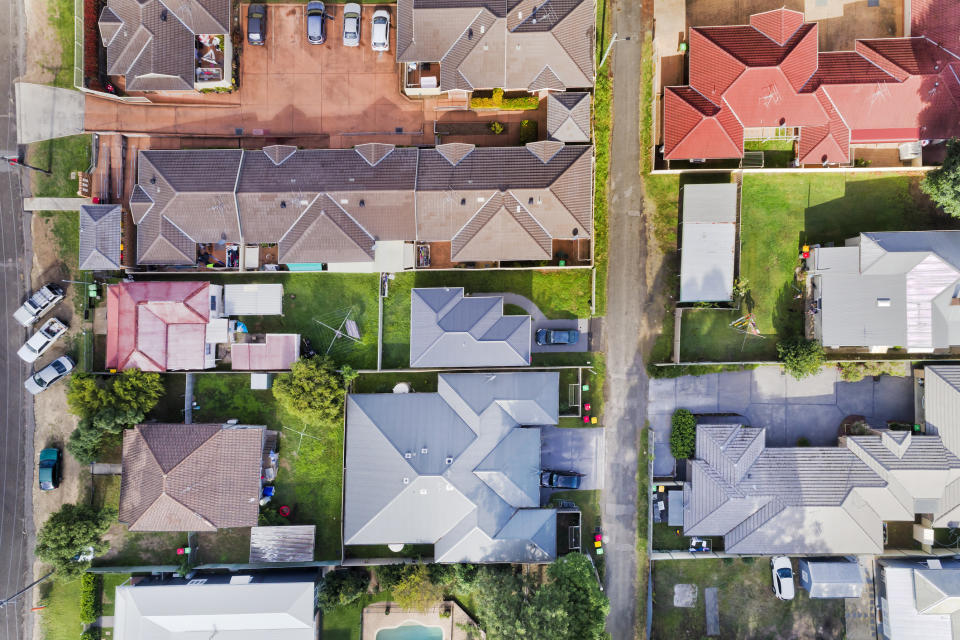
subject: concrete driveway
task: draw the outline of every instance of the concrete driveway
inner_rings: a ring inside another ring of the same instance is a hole
[[[702,414],[725,413],[742,415],[748,425],[767,428],[767,445],[773,447],[793,447],[801,436],[807,438],[813,446],[835,446],[840,422],[849,415],[863,415],[872,426],[884,426],[887,420],[912,422],[914,417],[913,386],[911,377],[882,376],[876,382],[871,376],[855,383],[842,382],[836,367],[824,368],[818,375],[798,381],[775,366],[765,366],[755,370],[651,380],[649,387],[649,410],[651,425],[655,432],[655,475],[670,471],[674,463],[668,448],[671,415],[678,407]]]
[[[548,319],[544,313],[529,299],[519,294],[508,292],[499,292],[488,295],[502,296],[505,304],[511,304],[522,308],[532,317],[532,330],[533,334],[532,349],[533,353],[544,352],[589,352],[590,328],[590,319]],[[576,329],[581,333],[577,343],[564,345],[537,345],[536,340],[536,333],[540,328],[561,330]]]
[[[604,449],[604,431],[603,427],[582,428],[541,427],[541,468],[562,471],[572,471],[583,474],[581,490],[603,489]],[[555,490],[549,489],[541,489],[541,502],[546,502]]]

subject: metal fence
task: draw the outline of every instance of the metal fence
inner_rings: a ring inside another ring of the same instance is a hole
[[[73,73],[73,83],[75,88],[80,89],[84,89],[84,74],[83,70],[84,58],[84,0],[74,0],[74,33],[75,37],[74,48]]]

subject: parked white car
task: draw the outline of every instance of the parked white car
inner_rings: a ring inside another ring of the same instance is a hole
[[[28,340],[16,353],[24,362],[33,363],[55,342],[67,331],[68,327],[56,318],[51,318],[32,336]]]
[[[390,14],[388,10],[380,9],[373,14],[371,32],[371,47],[373,51],[385,52],[389,50],[390,18]]]
[[[791,560],[786,556],[777,556],[772,558],[771,563],[773,582],[773,588],[775,596],[782,600],[792,600],[795,594],[794,581],[794,577]]]
[[[75,362],[68,356],[61,356],[33,375],[24,382],[24,386],[31,394],[36,395],[43,391],[56,382],[70,373],[75,368]]]
[[[349,47],[354,47],[359,46],[360,42],[361,20],[361,6],[356,3],[349,3],[344,6],[343,13],[343,45]]]
[[[23,327],[29,327],[41,317],[51,310],[53,307],[63,299],[64,295],[62,288],[56,284],[51,283],[43,286],[31,295],[13,315],[14,319],[18,321]]]

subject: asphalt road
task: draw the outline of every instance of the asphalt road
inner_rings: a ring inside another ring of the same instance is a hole
[[[0,600],[9,597],[29,581],[32,569],[32,519],[30,503],[33,461],[32,404],[27,405],[22,383],[29,370],[14,353],[25,338],[26,331],[10,317],[22,300],[29,274],[24,268],[24,215],[22,210],[21,169],[12,168],[5,162],[0,165],[0,333],[3,343],[0,347],[0,406],[3,410],[0,414]],[[3,106],[0,116],[0,150],[4,155],[17,155],[14,83],[22,68],[24,38],[22,0],[7,0],[6,9],[0,8],[0,102]],[[0,637],[10,640],[29,638],[31,630],[26,621],[31,600],[22,596],[16,603],[0,608]]]
[[[605,475],[603,483],[602,518],[606,537],[605,588],[610,601],[607,629],[614,640],[634,640],[638,606],[647,606],[637,600],[637,455],[640,433],[646,418],[647,378],[641,344],[648,291],[645,268],[646,254],[646,222],[641,213],[643,209],[643,188],[640,176],[640,150],[639,109],[643,21],[641,1],[636,0],[614,0],[608,9],[613,11],[613,32],[619,34],[610,58],[614,79],[613,116],[616,135],[612,136],[610,157],[609,210],[609,243],[607,313],[604,322],[604,336],[607,349],[607,398],[605,408]]]

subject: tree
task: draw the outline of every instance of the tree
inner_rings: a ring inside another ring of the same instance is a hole
[[[948,214],[954,217],[960,217],[960,140],[955,138],[947,143],[946,156],[942,166],[927,173],[926,177],[921,181],[921,189],[925,193]]]
[[[76,560],[82,556],[88,556],[91,547],[94,555],[101,555],[109,549],[109,543],[101,539],[115,520],[117,513],[116,509],[109,507],[97,509],[87,505],[65,504],[48,518],[38,533],[35,554],[42,560],[52,565],[59,576],[74,577],[84,573],[90,565],[90,559]]]
[[[376,566],[377,581],[380,591],[390,590],[404,578],[408,572],[412,570],[412,565],[401,563],[396,564]]]
[[[680,460],[693,457],[695,451],[696,433],[696,419],[690,411],[685,409],[677,409],[674,413],[671,419],[670,447],[671,453],[675,459]]]
[[[406,573],[392,589],[393,599],[401,608],[416,611],[426,611],[442,602],[444,594],[442,586],[432,583],[426,566],[422,564],[415,564],[411,570]]]
[[[145,372],[138,369],[130,369],[124,371],[113,379],[111,387],[111,404],[117,408],[129,408],[144,415],[153,409],[164,394],[164,387],[159,374],[154,372]],[[136,421],[142,421],[142,417]]]
[[[544,638],[563,638],[589,640],[602,640],[606,638],[605,623],[609,608],[609,601],[600,588],[589,559],[581,553],[571,553],[550,564],[547,574],[551,581],[539,589],[534,597],[531,612],[540,622],[540,631],[553,626],[556,632],[540,634]]]
[[[82,419],[76,429],[72,432],[66,445],[67,450],[82,464],[89,464],[95,462],[99,456],[102,445],[103,434],[101,430],[93,427],[89,419]]]
[[[317,597],[317,604],[325,613],[342,606],[347,605],[359,599],[367,590],[370,580],[370,575],[366,570],[344,569],[326,573]]]
[[[303,358],[293,364],[290,373],[278,375],[273,384],[273,393],[278,402],[283,408],[307,421],[314,422],[336,422],[341,419],[345,392],[343,376],[335,370],[332,359],[327,356],[316,357]]]
[[[819,372],[825,360],[825,353],[823,348],[818,342],[807,340],[798,336],[777,343],[777,349],[779,358],[785,371],[798,380],[815,374]]]
[[[108,403],[108,394],[98,383],[95,377],[85,374],[74,374],[70,379],[68,389],[66,394],[68,406],[71,412],[82,418],[87,418],[93,416]]]

